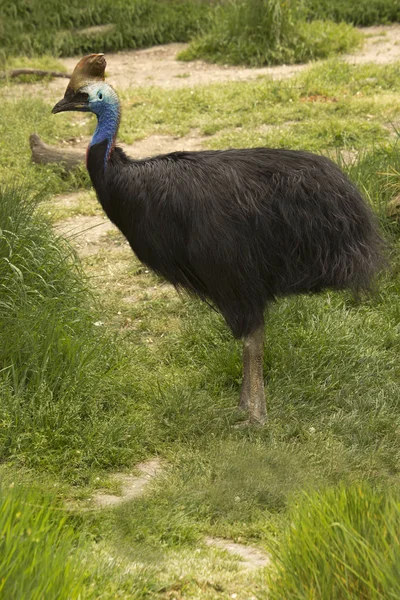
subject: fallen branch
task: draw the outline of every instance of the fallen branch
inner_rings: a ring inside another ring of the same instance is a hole
[[[55,146],[51,146],[44,143],[36,133],[31,134],[29,139],[33,162],[40,164],[62,163],[67,170],[70,170],[85,162],[85,152],[81,150],[65,149],[65,150]]]
[[[34,75],[44,77],[48,76],[51,77],[56,77],[69,78],[72,76],[66,73],[55,71],[51,71],[38,69],[26,68],[22,68],[3,72],[0,73],[0,79],[10,78],[14,78],[18,77],[22,75]]]

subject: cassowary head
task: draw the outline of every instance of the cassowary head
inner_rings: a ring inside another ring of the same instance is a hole
[[[82,58],[75,67],[63,99],[61,100],[53,107],[52,112],[57,113],[65,111],[79,111],[92,112],[100,116],[104,109],[105,104],[114,103],[116,100],[116,94],[112,87],[105,83],[104,78],[106,63],[105,58],[103,54],[92,54]]]

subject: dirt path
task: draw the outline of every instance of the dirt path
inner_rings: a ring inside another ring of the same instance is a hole
[[[102,493],[98,493],[92,497],[92,502],[96,508],[106,508],[112,506],[117,506],[123,503],[143,496],[148,486],[157,475],[161,472],[162,468],[161,462],[158,458],[154,458],[143,463],[136,465],[136,469],[141,474],[137,475],[122,473],[114,473],[112,478],[121,488],[121,495]]]
[[[167,89],[172,89],[232,81],[251,81],[263,76],[269,76],[275,79],[288,78],[307,68],[310,64],[289,65],[255,68],[210,64],[200,60],[186,62],[176,61],[177,55],[188,45],[175,43],[139,50],[107,54],[107,82],[121,90],[131,87],[156,86]],[[379,26],[360,29],[365,35],[364,47],[352,54],[344,55],[343,59],[350,63],[359,64],[370,62],[381,64],[387,64],[400,60],[400,23],[388,26]],[[16,95],[35,95],[39,94],[50,102],[56,102],[64,92],[67,82],[62,79],[55,79],[45,84],[21,84],[12,88],[9,93],[14,99]],[[77,57],[61,59],[61,61],[70,73],[76,65]],[[7,97],[5,92],[2,96]]]
[[[114,473],[112,476],[112,481],[117,484],[120,489],[120,494],[111,494],[101,490],[92,496],[89,500],[91,507],[79,507],[83,512],[93,510],[98,510],[116,507],[127,502],[140,498],[145,494],[149,485],[163,471],[163,464],[157,457],[136,465],[135,469],[140,474]],[[244,570],[253,571],[267,567],[271,564],[271,559],[270,555],[255,546],[247,545],[222,538],[208,536],[204,540],[205,546],[221,552],[223,557],[224,553],[232,557],[238,561],[238,567]],[[70,508],[76,510],[76,504]]]
[[[365,36],[365,42],[363,48],[359,51],[353,54],[345,55],[345,60],[350,63],[357,64],[364,64],[370,62],[377,64],[389,64],[400,60],[400,24],[396,24],[389,26],[377,26],[361,29]]]
[[[270,75],[280,79],[290,76],[304,68],[304,65],[282,65],[275,67],[256,68],[210,64],[200,60],[185,62],[177,60],[177,55],[188,46],[182,43],[175,43],[134,51],[128,51],[115,54],[107,54],[107,61],[108,81],[118,89],[125,89],[131,87],[139,87],[152,85],[164,88],[171,89],[231,81],[247,81],[255,79],[261,76]],[[76,63],[76,58],[63,60],[67,70],[72,71]]]
[[[270,67],[256,68],[210,64],[200,60],[185,62],[176,60],[177,56],[188,44],[169,44],[137,51],[130,51],[113,54],[107,54],[108,72],[108,81],[119,89],[152,85],[170,89],[230,81],[249,81],[267,75],[277,79],[287,78],[304,69],[308,65],[282,65]],[[348,62],[357,63],[376,62],[380,64],[385,64],[400,60],[400,24],[389,26],[381,26],[362,29],[366,37],[364,46],[358,52],[344,57]],[[63,60],[67,70],[72,71],[76,63],[76,57]],[[65,87],[65,81],[59,87]]]

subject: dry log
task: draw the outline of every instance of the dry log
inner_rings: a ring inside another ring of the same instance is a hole
[[[36,133],[31,134],[29,139],[33,162],[39,164],[62,163],[68,171],[85,162],[85,152],[81,150],[69,149],[62,149],[58,147],[45,144]]]
[[[16,69],[8,71],[2,72],[0,74],[0,79],[10,78],[14,78],[23,75],[35,75],[44,77],[48,76],[53,77],[71,78],[71,74],[55,71],[51,71],[38,69],[26,68],[19,68],[21,69]]]

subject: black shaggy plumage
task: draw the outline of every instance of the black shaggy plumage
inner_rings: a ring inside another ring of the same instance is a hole
[[[331,160],[306,152],[261,148],[222,151],[178,152],[143,160],[132,160],[119,148],[115,148],[105,169],[104,164],[107,145],[105,141],[89,147],[87,163],[89,173],[100,201],[107,215],[124,234],[139,259],[176,286],[181,286],[205,299],[210,299],[221,312],[235,337],[246,337],[262,325],[265,306],[279,296],[320,291],[324,289],[367,288],[381,261],[381,241],[374,218],[358,190]]]

